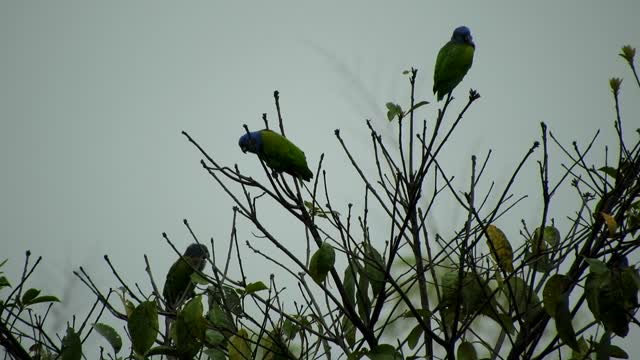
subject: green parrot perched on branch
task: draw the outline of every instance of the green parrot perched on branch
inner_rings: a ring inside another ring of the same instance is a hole
[[[194,296],[195,285],[190,276],[197,271],[202,271],[206,264],[206,260],[209,256],[208,248],[202,244],[193,243],[189,245],[184,253],[170,268],[167,274],[163,290],[163,295],[167,304],[168,309],[176,311],[186,300]]]
[[[282,135],[268,129],[264,129],[258,131],[246,133],[239,138],[239,145],[242,151],[246,153],[248,151],[255,154],[266,163],[266,165],[278,173],[284,172],[294,177],[299,178],[305,181],[309,181],[313,176],[313,172],[309,169],[304,152]]]
[[[456,87],[462,80],[472,65],[475,47],[469,28],[465,26],[460,26],[454,30],[451,40],[441,48],[438,54],[434,71],[434,80],[433,91],[437,96],[437,100],[440,101]]]

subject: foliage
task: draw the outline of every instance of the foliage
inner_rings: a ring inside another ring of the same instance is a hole
[[[472,89],[457,115],[450,117],[456,99],[450,95],[432,119],[417,122],[416,110],[425,110],[429,102],[416,100],[415,87],[418,70],[407,71],[411,94],[407,105],[387,103],[387,118],[398,134],[392,145],[385,141],[370,120],[366,123],[371,136],[373,173],[365,172],[364,160],[357,159],[338,129],[334,133],[362,187],[363,203],[343,208],[331,195],[332,186],[321,156],[312,183],[307,184],[286,175],[274,175],[260,158],[264,172],[261,179],[214,159],[189,133],[182,133],[202,156],[201,166],[234,202],[232,229],[224,264],[209,258],[210,269],[194,268],[190,280],[197,290],[174,309],[164,300],[145,256],[146,267],[153,290],[150,294],[128,285],[106,256],[105,260],[122,287],[104,292],[81,267],[75,274],[95,295],[96,303],[127,327],[128,351],[123,351],[123,334],[99,320],[103,312],[89,315],[80,327],[70,323],[63,338],[48,336],[42,328],[46,315],[36,317],[33,309],[59,301],[25,285],[38,261],[29,268],[29,253],[21,280],[15,287],[0,272],[0,291],[10,291],[0,305],[1,344],[13,358],[47,358],[78,359],[83,355],[82,343],[93,329],[111,345],[110,358],[306,359],[340,357],[350,359],[482,358],[541,359],[557,352],[574,359],[628,358],[626,352],[612,342],[629,334],[638,305],[639,274],[628,259],[638,255],[640,218],[640,141],[626,145],[619,104],[622,80],[614,78],[609,82],[615,106],[615,129],[618,136],[617,155],[603,164],[588,164],[587,154],[594,151],[595,138],[582,150],[576,143],[566,148],[542,122],[540,140],[527,148],[508,182],[498,191],[492,181],[484,194],[485,169],[492,156],[471,159],[468,183],[453,180],[441,158],[447,144],[480,95]],[[504,217],[527,195],[515,196],[511,189],[524,167],[536,158],[541,191],[539,216],[516,227]],[[280,279],[248,279],[244,271],[247,248],[293,279],[305,303],[292,302]],[[288,213],[288,229],[303,231],[307,246],[303,255],[286,246],[261,216],[269,202]],[[449,235],[432,231],[426,221],[446,195],[467,214],[462,224],[452,224]],[[568,188],[576,192],[579,204],[568,227],[557,226],[549,214],[555,209],[557,193]],[[239,231],[250,228],[279,255],[274,257],[256,248],[250,240],[241,246]],[[566,156],[563,172],[553,173],[549,157],[552,145]],[[635,49],[628,46],[621,51],[640,87],[634,64]],[[280,133],[284,134],[278,91],[274,93]],[[386,223],[371,218],[373,210],[384,215]],[[185,226],[196,243],[201,242],[185,219]],[[180,253],[166,234],[162,234],[179,257]],[[231,271],[229,263],[237,264],[238,273]],[[497,334],[485,331],[488,324]]]

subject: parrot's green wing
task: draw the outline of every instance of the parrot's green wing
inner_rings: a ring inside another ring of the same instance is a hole
[[[270,130],[262,130],[260,133],[263,145],[262,151],[259,155],[262,159],[269,167],[278,172],[285,172],[295,177],[308,181],[314,176],[308,166],[304,152],[283,136]]]
[[[446,45],[442,47],[437,57],[434,73],[434,83],[433,90],[436,95],[439,102],[442,98],[453,90],[462,80],[472,65],[474,52],[474,47],[468,44],[458,44],[450,41]]]
[[[181,257],[172,265],[167,274],[163,290],[163,295],[169,307],[176,310],[184,300],[193,296],[194,294],[195,285],[192,281],[191,276],[194,272],[194,266],[198,268],[199,264],[195,264],[195,260],[188,257]]]

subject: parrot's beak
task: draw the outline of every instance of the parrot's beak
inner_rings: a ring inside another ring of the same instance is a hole
[[[246,146],[239,146],[241,147],[241,151],[244,153],[246,153],[248,149],[247,148]]]
[[[474,49],[475,47],[475,45],[471,36],[469,35],[465,37],[465,42],[472,46]]]

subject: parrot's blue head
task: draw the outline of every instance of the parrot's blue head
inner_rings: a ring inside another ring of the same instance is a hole
[[[475,49],[475,45],[472,38],[469,27],[464,26],[460,26],[455,29],[452,36],[451,41],[455,43],[462,44],[467,44],[473,46]]]
[[[262,138],[259,130],[254,132],[246,133],[240,137],[238,144],[243,152],[245,153],[248,151],[257,154],[261,151],[263,143],[262,142]]]
[[[208,248],[203,244],[193,243],[187,247],[183,256],[193,258],[208,258],[209,256]]]

